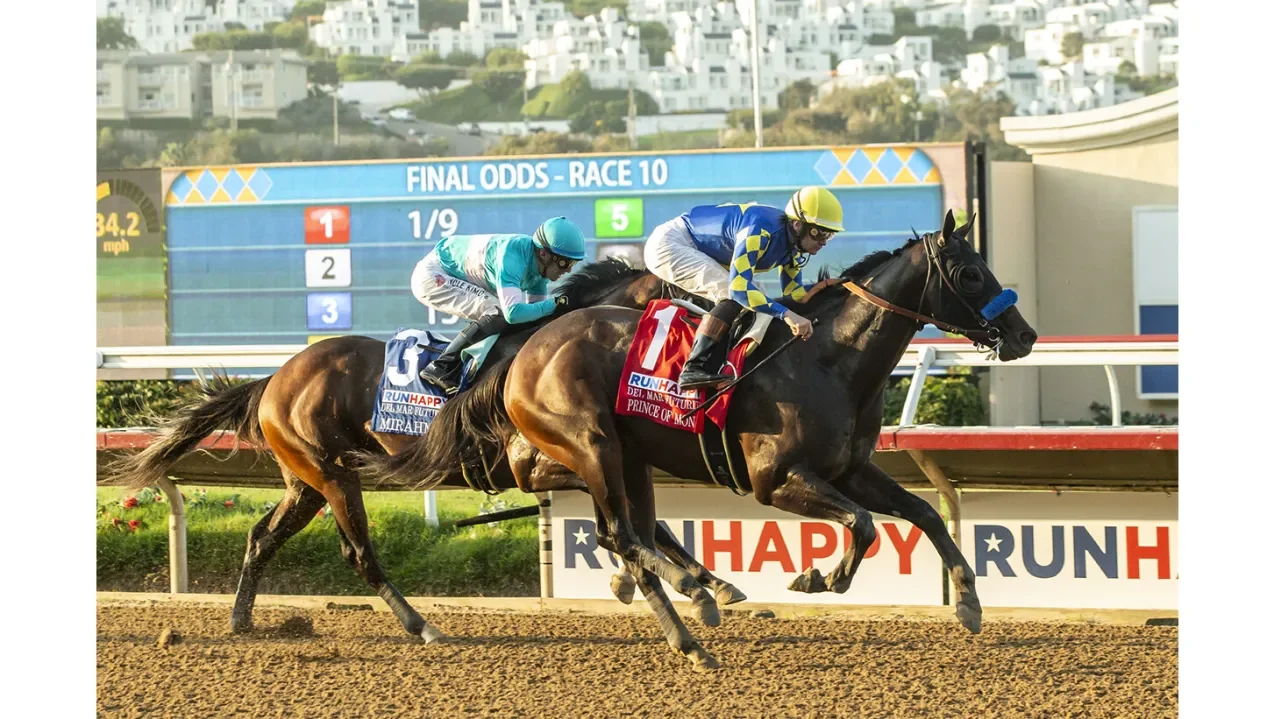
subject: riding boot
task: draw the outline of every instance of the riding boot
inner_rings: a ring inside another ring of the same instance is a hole
[[[713,387],[732,380],[732,376],[719,373],[726,355],[723,341],[733,322],[743,307],[732,299],[719,301],[700,323],[693,342],[691,353],[684,366],[678,380],[678,385],[681,390],[695,389],[701,387]]]
[[[422,380],[440,389],[450,397],[458,392],[463,366],[463,362],[461,354],[463,350],[493,334],[497,334],[508,325],[501,314],[491,314],[471,323],[452,340],[444,351],[418,373]]]

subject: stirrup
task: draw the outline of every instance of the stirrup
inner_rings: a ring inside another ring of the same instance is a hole
[[[419,372],[421,380],[444,392],[449,397],[453,396],[459,392],[459,382],[451,380],[449,377],[431,372],[430,368],[434,366],[432,362]]]
[[[683,390],[690,389],[698,389],[704,387],[711,387],[715,388],[734,379],[733,377],[719,372],[713,372],[703,369],[684,367],[678,379],[678,387]]]

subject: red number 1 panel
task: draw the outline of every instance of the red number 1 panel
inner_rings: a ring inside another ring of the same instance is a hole
[[[348,206],[315,206],[305,208],[305,219],[304,223],[306,244],[341,244],[348,243],[350,238],[349,229],[350,212]]]

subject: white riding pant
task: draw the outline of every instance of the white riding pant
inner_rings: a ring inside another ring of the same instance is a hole
[[[500,313],[498,298],[484,288],[454,277],[445,271],[436,253],[430,252],[417,265],[411,277],[412,294],[424,305],[440,312],[454,315],[466,320],[475,321],[485,315]]]
[[[693,294],[718,302],[729,298],[729,273],[727,269],[696,247],[684,219],[679,217],[657,226],[644,245],[643,254],[647,269],[659,278]]]

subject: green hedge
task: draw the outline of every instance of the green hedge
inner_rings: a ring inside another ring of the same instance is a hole
[[[154,417],[166,417],[180,404],[198,398],[195,382],[166,380],[97,381],[97,420],[99,429],[153,425]],[[966,370],[955,370],[946,377],[928,376],[920,401],[916,420],[918,424],[933,424],[956,426],[986,424],[987,412],[978,384],[978,376]],[[884,424],[897,424],[911,380],[905,377],[886,390]],[[1125,423],[1137,423],[1128,421],[1129,415],[1125,412]]]
[[[954,369],[946,376],[930,376],[926,378],[917,409],[915,423],[955,426],[983,425],[987,423],[987,410],[979,385],[979,376],[964,368]],[[884,425],[896,425],[899,421],[904,403],[912,382],[911,378],[907,376],[886,389],[884,408]]]
[[[113,380],[97,382],[97,427],[103,429],[152,425],[156,416],[162,417],[170,415],[179,405],[198,399],[198,392],[195,383],[188,381],[150,380]]]
[[[440,512],[441,527],[428,527],[422,511],[395,507],[369,507],[372,541],[382,565],[399,590],[413,596],[538,596],[538,558],[536,518],[526,518],[485,526],[456,529],[447,524],[475,512]],[[99,591],[168,591],[167,506],[159,492],[148,489],[136,494],[121,493],[116,501],[99,502],[97,517],[97,587]],[[187,500],[188,571],[193,592],[233,593],[238,581],[250,529],[276,502],[245,499],[227,489],[204,493],[192,488],[182,488]],[[271,594],[368,595],[371,590],[343,560],[333,518],[325,508],[323,515],[287,542],[267,566],[259,592]]]

